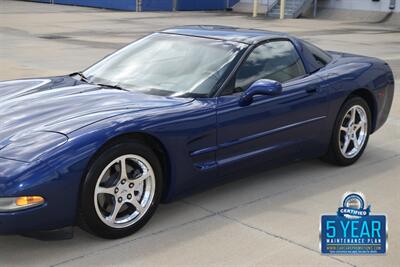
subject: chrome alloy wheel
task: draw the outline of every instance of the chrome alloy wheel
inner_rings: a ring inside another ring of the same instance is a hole
[[[147,160],[137,155],[130,154],[121,156],[115,159],[105,167],[97,181],[94,194],[94,202],[97,215],[105,224],[113,228],[124,228],[133,225],[145,215],[151,204],[155,193],[155,178],[153,169]]]
[[[368,119],[367,114],[364,108],[359,105],[355,105],[350,108],[347,112],[342,121],[339,132],[339,145],[341,153],[345,158],[352,158],[358,155],[362,149],[367,137],[368,125]]]

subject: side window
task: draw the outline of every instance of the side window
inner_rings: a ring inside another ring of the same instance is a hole
[[[269,79],[278,81],[282,83],[305,74],[305,70],[302,62],[292,43],[288,41],[275,41],[263,44],[255,48],[237,71],[234,87],[234,92],[238,92],[246,90],[251,84],[260,79]]]
[[[310,52],[312,55],[319,68],[321,68],[328,64],[331,61],[331,57],[326,53],[320,49],[313,45],[305,41],[303,41],[303,43]]]

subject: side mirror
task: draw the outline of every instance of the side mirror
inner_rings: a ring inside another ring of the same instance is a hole
[[[281,94],[282,90],[282,86],[279,82],[272,80],[266,79],[262,79],[253,83],[241,96],[239,103],[241,106],[245,106],[250,105],[253,101],[253,97],[256,95],[266,95],[275,96]]]

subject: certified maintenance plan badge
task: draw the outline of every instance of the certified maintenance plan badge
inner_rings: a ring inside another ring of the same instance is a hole
[[[365,198],[363,194],[358,192],[349,192],[343,195],[342,206],[338,210],[336,215],[322,215],[320,225],[320,246],[322,254],[385,254],[387,249],[387,221],[385,215],[370,215],[370,206],[365,207]]]

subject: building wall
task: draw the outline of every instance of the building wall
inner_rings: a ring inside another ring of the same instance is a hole
[[[391,11],[389,8],[391,0],[382,0],[378,1],[366,0],[318,0],[319,7],[328,8],[355,10],[378,11],[387,12]],[[400,0],[397,0],[395,9],[392,11],[396,12],[400,12]]]
[[[257,1],[261,4],[263,4],[267,5],[268,3],[274,1],[272,0],[259,0]],[[253,3],[254,0],[240,0],[241,3]]]
[[[201,10],[223,10],[228,7],[231,7],[236,4],[240,0],[176,0],[176,5],[177,3],[176,9],[180,11]]]
[[[252,0],[240,0],[233,8],[234,11],[250,13],[254,12],[253,11],[253,7],[254,1]],[[260,14],[264,14],[273,7],[273,5],[279,0],[258,0],[258,13]]]
[[[54,0],[49,2],[56,4],[72,5],[75,5],[93,7],[112,9],[121,10],[135,11],[136,9],[136,0],[120,0],[116,1],[112,0],[95,0],[97,1],[89,0]]]
[[[27,0],[30,1],[48,3],[72,5],[105,8],[121,10],[135,11],[137,6],[139,11],[170,11],[174,10],[174,4],[176,4],[176,10],[180,11],[211,10],[223,10],[226,8],[231,7],[239,2],[239,0],[143,0],[139,1],[135,0]]]

